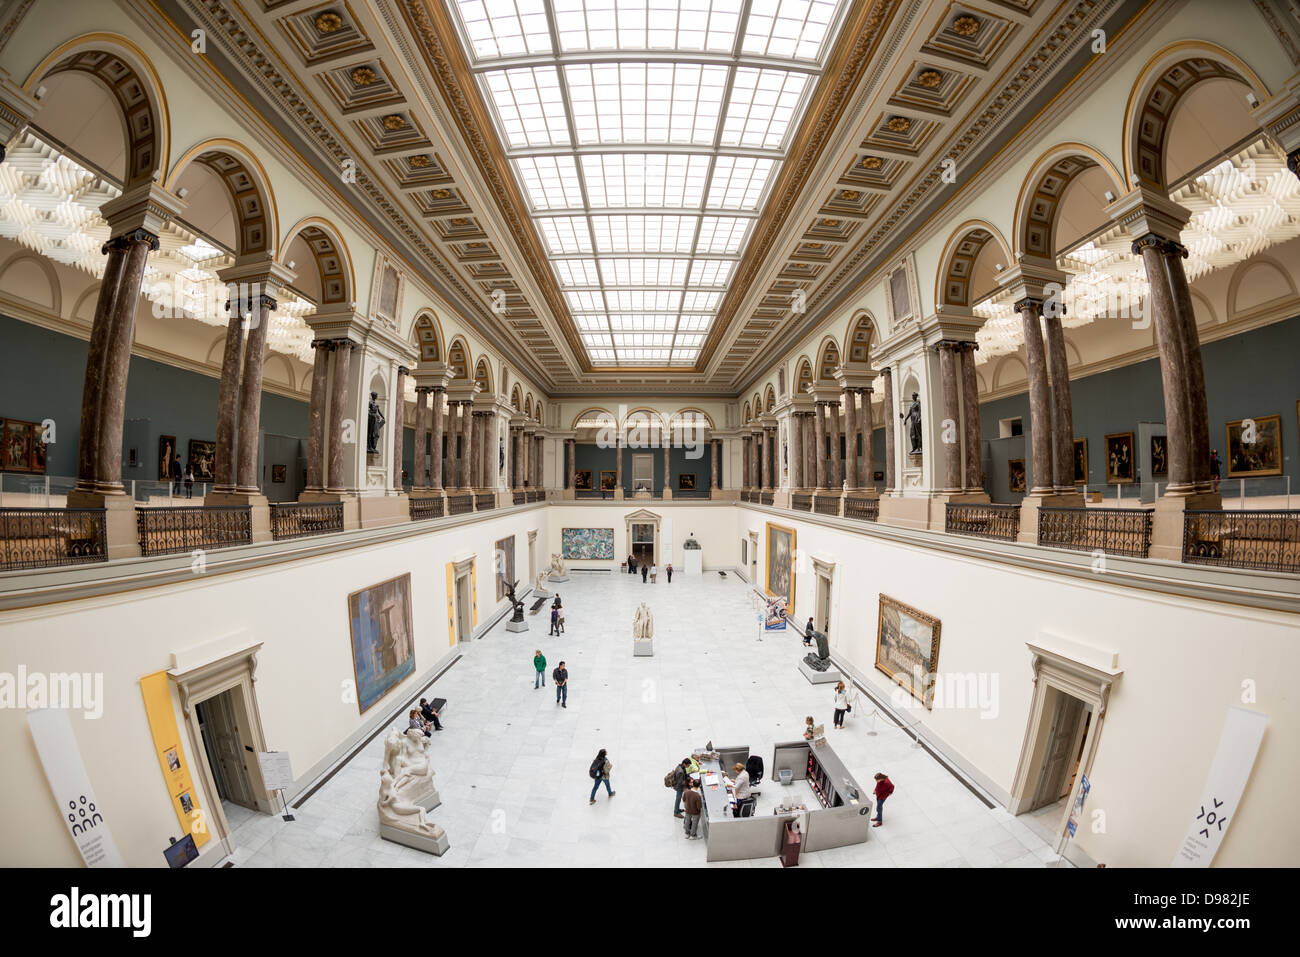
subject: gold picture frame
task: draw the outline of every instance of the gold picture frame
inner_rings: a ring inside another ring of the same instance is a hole
[[[1136,479],[1136,458],[1135,435],[1131,432],[1105,434],[1105,484],[1133,484]]]
[[[768,522],[766,526],[766,551],[764,587],[766,595],[770,598],[783,597],[786,601],[786,614],[793,616],[795,607],[795,588],[796,580],[795,557],[797,534],[795,529]]]
[[[1088,481],[1088,460],[1087,437],[1075,437],[1073,441],[1073,485],[1085,485]]]
[[[1235,478],[1277,476],[1282,474],[1282,444],[1280,415],[1267,415],[1225,423],[1227,478]],[[1244,423],[1254,421],[1256,438],[1253,443],[1245,444],[1241,442]]]
[[[933,684],[929,676],[936,674],[939,656],[941,624],[940,620],[882,593],[879,597],[877,638],[874,667],[905,689],[928,709],[933,709]],[[917,689],[918,669],[921,688]]]

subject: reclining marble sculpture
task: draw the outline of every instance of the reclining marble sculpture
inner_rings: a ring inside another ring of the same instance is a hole
[[[433,773],[428,756],[429,741],[422,733],[393,730],[385,740],[385,753],[380,772],[381,783],[377,805],[380,838],[437,855],[444,853],[450,845],[445,830],[427,817],[425,802],[430,809],[441,804],[433,784]]]

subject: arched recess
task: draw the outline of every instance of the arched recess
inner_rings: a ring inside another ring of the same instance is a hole
[[[1270,94],[1266,86],[1245,62],[1221,46],[1205,41],[1192,40],[1174,43],[1157,52],[1144,66],[1132,88],[1124,116],[1124,182],[1133,182],[1135,177],[1140,184],[1163,194],[1167,192],[1165,154],[1171,118],[1182,97],[1197,84],[1208,79],[1233,79],[1249,87],[1259,101],[1267,100]]]
[[[296,374],[292,364],[287,356],[268,350],[268,354],[264,364],[264,376],[267,382],[278,382],[292,389],[296,389],[298,384]]]
[[[514,411],[519,412],[522,410],[522,394],[519,385],[516,383],[512,390],[510,402]]]
[[[809,388],[813,385],[813,367],[811,361],[805,356],[799,360],[795,380],[796,384],[795,391],[796,394],[805,394]]]
[[[765,412],[770,413],[775,410],[776,400],[775,388],[769,383],[766,390],[764,400],[765,408]]]
[[[577,430],[581,428],[601,428],[612,429],[617,426],[617,420],[615,415],[607,409],[600,407],[588,407],[573,417],[570,427],[571,430]]]
[[[763,415],[764,411],[762,400],[759,394],[756,392],[753,396],[751,401],[754,419]]]
[[[545,408],[542,400],[538,399],[535,403],[534,408],[534,413],[536,421],[540,424],[544,424],[544,414]]]
[[[120,107],[126,133],[127,155],[125,186],[129,188],[150,182],[169,168],[170,124],[166,99],[161,81],[148,56],[130,40],[120,35],[100,32],[87,34],[65,42],[43,59],[30,74],[23,87],[31,95],[50,77],[73,71],[91,76],[112,94]]]
[[[1005,239],[996,227],[984,220],[968,220],[957,227],[950,237],[942,253],[935,288],[935,302],[940,305],[969,308],[990,291],[982,288],[977,275],[985,277],[984,265],[990,268],[998,262],[1006,268],[1012,261],[1012,253]]]
[[[842,349],[842,353],[847,364],[863,367],[869,365],[871,344],[878,339],[877,324],[870,312],[864,311],[854,316],[850,322]]]
[[[1009,354],[1002,357],[998,362],[992,377],[992,390],[996,390],[1002,387],[1009,379],[1009,369],[1013,366],[1018,368],[1019,377],[1016,381],[1028,380],[1027,368],[1023,359],[1018,354]]]
[[[666,425],[666,421],[659,411],[650,407],[634,407],[628,411],[620,425],[624,429],[639,427],[644,427],[656,430],[662,430]]]
[[[284,237],[277,259],[286,266],[291,260],[301,282],[304,264],[297,257],[301,251],[310,254],[316,266],[320,285],[319,305],[345,304],[355,302],[355,281],[351,257],[342,236],[329,221],[319,217],[308,217],[295,224]],[[434,317],[440,356],[442,353],[442,335]],[[426,310],[423,314],[433,315]]]
[[[528,394],[525,399],[524,404],[524,409],[523,409],[525,418],[531,420],[532,418],[533,402],[531,394]]]
[[[742,425],[744,424],[748,424],[752,417],[751,408],[749,401],[746,401],[743,406],[741,420]]]
[[[35,299],[30,296],[21,297],[48,309],[55,315],[62,315],[62,290],[57,273],[49,259],[24,251],[17,251],[0,266],[0,287],[12,295],[25,286],[35,293],[37,286],[46,285],[43,299]],[[21,272],[29,274],[32,281],[19,281],[9,274],[17,267],[22,267]]]
[[[1239,265],[1234,271],[1229,282],[1226,300],[1228,317],[1235,319],[1295,300],[1297,295],[1296,285],[1285,269],[1276,259],[1264,254],[1256,254]],[[1251,281],[1244,282],[1248,275]]]
[[[820,350],[817,371],[819,380],[833,382],[835,381],[834,372],[842,366],[840,349],[836,341],[828,336],[824,340]]]
[[[1031,168],[1022,185],[1015,212],[1015,257],[1025,255],[1054,260],[1058,247],[1056,234],[1062,200],[1068,188],[1080,175],[1093,168],[1100,167],[1109,181],[1111,191],[1118,197],[1126,192],[1118,171],[1111,161],[1092,147],[1079,143],[1071,142],[1057,145],[1042,154]]]
[[[412,329],[411,342],[418,350],[420,367],[427,368],[443,362],[444,352],[441,327],[436,317],[430,310],[423,310],[416,316]]]
[[[452,341],[447,351],[447,363],[454,379],[465,380],[469,378],[469,371],[471,367],[471,354],[468,346],[462,336],[456,336]]]
[[[480,357],[475,369],[475,381],[478,385],[481,394],[488,395],[493,394],[492,381],[492,375],[490,365],[485,357]]]
[[[239,143],[231,139],[219,138],[205,141],[193,147],[178,159],[164,183],[165,188],[175,194],[186,183],[191,167],[197,165],[211,172],[227,189],[232,206],[235,224],[235,251],[239,256],[262,253],[275,254],[279,233],[275,201],[269,178],[260,162]],[[182,214],[189,222],[204,231],[203,224],[194,222],[191,217],[194,211],[192,207]]]

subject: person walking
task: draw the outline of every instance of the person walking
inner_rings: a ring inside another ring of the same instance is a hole
[[[533,663],[536,672],[535,685],[535,690],[545,684],[545,676],[546,660],[540,649],[535,651]]]
[[[810,646],[813,642],[814,631],[815,631],[813,618],[811,615],[807,621],[803,642],[804,646]]]
[[[180,497],[182,478],[183,473],[179,456],[175,456],[170,466],[170,475],[173,481],[173,487],[172,492],[174,497]]]
[[[558,634],[563,635],[565,631],[565,614],[562,606],[555,610],[558,612],[557,624],[558,626]]]
[[[556,703],[567,709],[567,689],[568,673],[564,661],[560,661],[558,665],[552,672],[552,676],[556,689]]]
[[[844,718],[850,707],[847,690],[845,682],[841,681],[835,686],[834,707],[834,715],[833,728],[838,729],[844,728]]]
[[[671,774],[672,785],[675,791],[674,816],[678,818],[682,817],[682,805],[683,793],[690,781],[688,769],[691,763],[691,758],[685,758],[673,770]]]
[[[699,838],[698,828],[703,806],[703,799],[695,781],[688,778],[686,789],[683,797],[684,813],[684,828],[686,839],[694,840]]]
[[[627,569],[629,574],[636,575],[637,565],[634,555],[629,554],[627,562]]]
[[[616,793],[610,786],[610,774],[612,770],[612,764],[608,759],[606,749],[601,748],[589,768],[589,775],[594,781],[589,800],[589,805],[594,805],[598,788],[603,783],[606,788],[609,797],[614,797]]]
[[[644,584],[647,581],[649,572],[649,566],[642,563],[641,568],[641,575]]]
[[[667,582],[671,584],[673,569],[671,563],[666,563],[666,570]]]
[[[184,475],[185,497],[192,500],[192,492],[194,481],[193,465],[186,465]]]
[[[876,800],[876,815],[873,821],[873,827],[880,827],[883,822],[882,810],[884,801],[894,792],[894,786],[886,774],[878,772],[873,776],[876,782],[874,793]]]
[[[552,606],[550,617],[550,629],[547,636],[559,635],[559,623],[560,609],[556,606]]]
[[[1222,463],[1216,449],[1211,450],[1210,468],[1214,491],[1218,491],[1221,475]]]
[[[651,566],[650,575],[650,579],[651,583],[657,583],[658,568],[657,564]]]

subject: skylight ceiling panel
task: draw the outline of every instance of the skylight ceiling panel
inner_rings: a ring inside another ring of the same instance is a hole
[[[718,155],[709,187],[707,205],[709,209],[752,211],[757,209],[776,165],[774,160],[765,158]]]
[[[535,220],[550,254],[557,255],[592,252],[590,235],[584,219],[580,217],[537,217]]]
[[[457,7],[475,58],[479,61],[528,54],[548,54],[552,50],[543,0],[457,0]]]
[[[705,336],[702,334],[685,334],[679,331],[675,340],[675,346],[679,348],[697,348],[702,345]]]
[[[589,334],[609,331],[608,321],[604,315],[584,315],[575,315],[574,319],[579,332]],[[589,336],[584,334],[582,337],[585,341]]]
[[[698,208],[701,204],[708,174],[709,157],[701,155],[643,153],[604,153],[581,156],[582,171],[592,209],[643,208]]]
[[[818,60],[842,0],[754,0],[746,26],[742,47],[744,53],[810,61]]]
[[[484,72],[482,81],[488,100],[495,109],[502,135],[508,148],[514,149],[570,145],[570,141],[557,69],[551,65]]]
[[[733,261],[727,260],[697,259],[692,263],[690,275],[687,285],[691,287],[726,287],[734,265]]]
[[[801,98],[810,81],[804,74],[771,69],[745,68],[737,68],[720,140],[723,147],[783,149],[787,135],[799,110]]]
[[[553,265],[562,287],[587,286],[598,286],[600,282],[600,275],[597,265],[597,261],[593,259],[567,259],[553,261]]]
[[[582,209],[584,204],[576,163],[571,155],[522,157],[512,160],[533,209],[539,211]]]
[[[673,337],[672,332],[613,332],[612,336],[615,347],[664,347],[671,346]]]
[[[690,254],[699,216],[611,215],[590,217],[598,253],[625,253],[634,252]]]
[[[670,315],[642,314],[629,314],[611,313],[609,317],[609,328],[614,332],[660,332],[671,333],[675,328],[677,319],[675,314]]]
[[[728,217],[713,217],[707,216],[702,219],[696,251],[703,254],[737,254],[743,245],[751,220]]]
[[[605,303],[602,294],[598,291],[567,291],[565,295],[572,312],[604,313],[605,309]]]
[[[566,65],[564,69],[579,144],[674,144],[711,145],[721,107],[728,70],[727,66],[686,63],[617,62],[613,63]]]
[[[683,310],[695,312],[710,312],[716,309],[722,297],[720,292],[708,292],[688,291],[684,294],[682,305]]]
[[[676,312],[680,306],[683,293],[678,290],[631,290],[606,288],[606,300],[612,310],[624,312],[637,311]]]
[[[685,284],[690,260],[685,258],[642,259],[638,258],[601,258],[600,263],[600,272],[606,286],[680,286]]]

